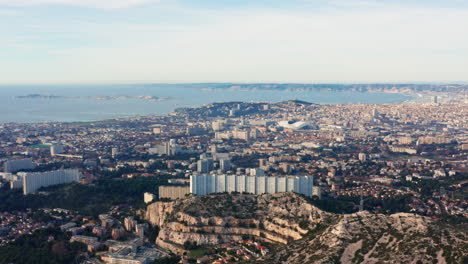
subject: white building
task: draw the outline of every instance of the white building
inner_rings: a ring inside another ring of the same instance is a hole
[[[366,162],[367,158],[367,155],[364,153],[360,153],[359,152],[358,157],[361,162]]]
[[[181,152],[181,149],[179,145],[177,144],[175,139],[170,139],[169,141],[164,143],[160,145],[155,146],[155,148],[149,148],[148,152],[150,153],[148,154],[154,154],[163,155],[172,156],[176,155]]]
[[[236,130],[234,130],[231,132],[232,138],[237,139],[248,141],[250,140],[250,132],[248,131]]]
[[[22,176],[18,175],[15,175],[10,181],[10,189],[18,189],[22,188],[23,184]]]
[[[212,158],[202,158],[204,159],[200,159],[197,163],[197,171],[200,173],[208,173],[214,169],[214,163]]]
[[[212,122],[212,129],[215,131],[219,131],[224,129],[224,125],[225,121],[223,120],[217,120]]]
[[[317,127],[307,122],[301,121],[296,122],[284,121],[280,121],[279,123],[278,121],[278,126],[281,127],[294,130],[314,129]]]
[[[232,192],[259,194],[285,192],[296,192],[311,197],[313,194],[313,176],[287,176],[283,177],[271,176],[258,176],[236,175],[212,175],[204,174],[202,175],[192,175],[190,178],[190,192],[194,195],[205,195],[213,193]]]
[[[265,171],[263,169],[255,168],[251,168],[250,171],[250,176],[263,176],[265,175]]]
[[[11,181],[15,176],[11,173],[4,172],[0,172],[0,178],[1,178],[5,181]]]
[[[41,172],[31,173],[21,172],[17,174],[23,177],[23,193],[24,195],[35,192],[42,187],[43,187],[74,182],[78,182],[81,178],[81,174],[79,170],[75,169],[70,169],[66,170],[60,170],[45,172]]]
[[[4,172],[9,173],[18,172],[16,171],[24,170],[28,170],[33,169],[33,163],[31,158],[26,158],[28,159],[10,160],[6,161],[4,164]]]
[[[313,189],[313,195],[316,196],[320,199],[321,199],[321,187],[319,186],[314,186]]]
[[[115,158],[118,154],[119,156],[119,148],[115,147],[114,146],[111,150],[111,154],[112,158]]]
[[[55,156],[57,154],[62,154],[64,151],[63,146],[61,142],[57,142],[59,143],[55,143],[50,146],[50,152],[52,156]]]
[[[144,195],[144,201],[145,203],[149,203],[153,201],[154,199],[155,201],[155,195],[151,193],[145,192]]]

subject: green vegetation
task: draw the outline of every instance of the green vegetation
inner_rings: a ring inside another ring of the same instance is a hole
[[[12,263],[19,264],[28,264],[32,263],[37,264],[58,264],[79,263],[82,258],[81,254],[86,252],[86,245],[77,242],[69,243],[70,235],[62,232],[58,229],[51,229],[53,228],[39,230],[30,235],[23,235],[14,242],[6,246],[0,248],[0,264],[8,264]],[[50,242],[48,242],[49,238],[53,238]]]
[[[61,208],[78,211],[82,214],[94,216],[106,212],[111,206],[121,204],[127,204],[139,207],[143,207],[143,192],[151,192],[157,194],[159,185],[166,183],[166,179],[151,177],[137,177],[130,179],[105,179],[99,180],[93,185],[71,184],[56,186],[44,189],[48,194],[32,194],[24,196],[19,190],[10,190],[0,192],[0,211],[24,210],[28,208],[34,209],[41,208]]]
[[[414,182],[409,182],[404,179],[400,182],[394,185],[397,187],[408,187],[417,192],[425,196],[432,197],[433,192],[439,192],[441,187],[442,187],[449,191],[453,189],[452,185],[458,184],[468,179],[468,175],[465,173],[461,173],[454,176],[435,179],[425,179],[417,180]],[[467,188],[463,187],[461,192],[465,192]],[[458,198],[464,199],[463,196]]]
[[[203,249],[198,249],[194,250],[191,250],[189,256],[193,258],[200,258],[206,255],[207,250]]]
[[[183,245],[184,249],[187,250],[194,250],[199,249],[199,246],[198,246],[196,241],[193,242],[193,243],[189,241],[185,241]]]
[[[152,263],[154,264],[175,264],[179,263],[179,262],[181,258],[178,256],[168,256],[170,257],[165,257],[157,259]]]
[[[354,203],[353,203],[349,201],[344,201],[336,199],[328,199],[330,200],[321,199],[315,198],[317,199],[312,199],[305,197],[312,205],[316,206],[320,209],[328,212],[340,214],[345,213],[353,213],[357,211],[355,207]]]
[[[299,227],[303,229],[307,229],[309,226],[309,222],[303,219],[299,221]]]
[[[310,203],[325,211],[338,214],[348,213],[352,213],[357,212],[358,208],[357,208],[360,201],[360,197],[354,196],[340,196],[339,198],[333,199],[319,199],[316,197],[311,198],[305,197]],[[409,209],[408,205],[411,201],[411,197],[409,195],[399,196],[399,197],[384,199],[370,198],[366,198],[364,205],[364,210],[375,211],[376,209],[379,213],[383,213],[390,214],[400,212],[409,212],[410,207]]]

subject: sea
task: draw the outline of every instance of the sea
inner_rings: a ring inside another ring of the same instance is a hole
[[[236,101],[251,102],[277,102],[296,99],[319,104],[344,104],[361,103],[372,104],[399,103],[412,99],[409,95],[386,93],[351,92],[338,92],[325,90],[309,91],[252,90],[213,89],[213,84],[122,84],[88,85],[0,85],[0,123],[8,123],[67,122],[94,121],[115,118],[151,115],[164,115],[180,107],[197,107],[208,103]],[[89,99],[88,96],[130,96],[131,98],[104,100]],[[61,96],[65,98],[17,98],[21,96],[26,96],[31,94]],[[145,100],[137,98],[137,96],[154,96],[166,99],[158,101]]]

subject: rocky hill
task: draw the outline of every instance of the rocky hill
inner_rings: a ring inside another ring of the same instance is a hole
[[[145,217],[151,224],[159,226],[160,231],[155,243],[179,254],[184,253],[183,243],[196,241],[198,245],[210,246],[250,237],[274,244],[276,249],[263,262],[266,263],[463,263],[463,256],[468,255],[467,236],[466,229],[459,226],[444,225],[427,217],[411,214],[402,213],[391,215],[373,214],[366,212],[344,215],[338,215],[325,212],[308,203],[302,196],[292,193],[279,193],[256,196],[252,195],[235,195],[225,194],[195,197],[169,202],[157,202],[148,206]]]

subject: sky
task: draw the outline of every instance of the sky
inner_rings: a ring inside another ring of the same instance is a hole
[[[298,83],[409,82],[468,82],[468,0],[251,0],[0,0],[0,84],[96,83],[197,82],[294,82]]]

